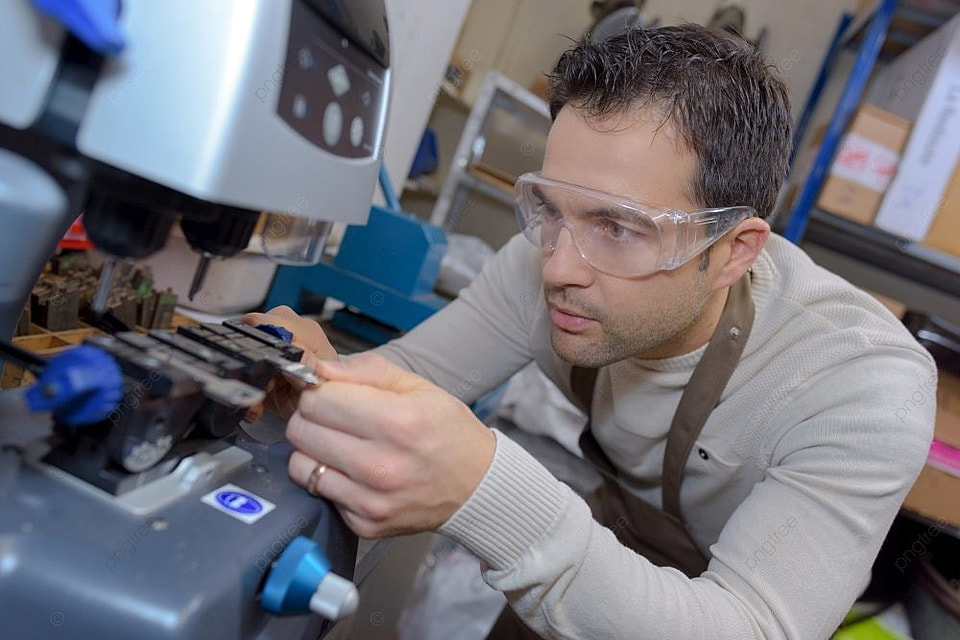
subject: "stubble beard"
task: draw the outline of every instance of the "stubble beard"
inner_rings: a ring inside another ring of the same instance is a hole
[[[579,300],[568,291],[544,291],[547,300],[562,301],[564,305],[582,311],[598,322],[589,334],[571,334],[551,325],[551,343],[555,352],[564,361],[575,366],[597,368],[631,358],[650,359],[649,355],[675,344],[679,345],[690,329],[702,316],[709,297],[705,278],[699,278],[681,291],[677,291],[661,304],[648,309],[641,315],[616,318]]]

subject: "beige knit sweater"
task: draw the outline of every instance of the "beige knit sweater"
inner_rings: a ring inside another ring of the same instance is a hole
[[[754,266],[752,289],[757,315],[741,363],[691,453],[681,491],[683,513],[695,540],[711,558],[708,570],[696,579],[655,565],[619,544],[612,532],[593,521],[587,505],[517,445],[499,433],[494,461],[476,492],[439,531],[460,541],[482,559],[487,583],[504,592],[513,608],[544,637],[585,639],[790,638],[809,640],[829,637],[869,579],[869,570],[894,516],[925,461],[934,422],[936,370],[931,358],[885,308],[852,285],[820,268],[790,242],[774,235]],[[382,354],[470,403],[533,359],[569,398],[569,367],[549,347],[549,315],[541,295],[539,251],[518,236],[503,248],[459,299],[399,340],[379,349]],[[665,435],[683,389],[704,349],[659,361],[626,360],[600,369],[593,411],[596,438],[637,495],[658,506]]]

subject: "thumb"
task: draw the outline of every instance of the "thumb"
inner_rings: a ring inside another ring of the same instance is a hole
[[[316,373],[326,380],[346,382],[364,385],[400,393],[411,391],[430,384],[424,379],[394,364],[381,356],[371,353],[361,353],[339,360],[325,360],[318,362],[315,366]]]

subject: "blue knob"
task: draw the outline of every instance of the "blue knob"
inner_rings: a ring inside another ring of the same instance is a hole
[[[359,599],[356,587],[349,581],[331,572],[328,561],[314,540],[299,536],[286,547],[277,560],[268,577],[261,595],[261,604],[266,610],[279,615],[301,614],[311,611],[331,620],[336,620],[351,614],[356,610]]]
[[[107,352],[90,345],[82,345],[63,352],[49,360],[36,384],[26,391],[26,401],[32,411],[51,411],[60,423],[70,426],[77,426],[91,424],[104,420],[119,406],[123,392],[123,378],[119,365]]]
[[[32,0],[37,10],[55,19],[93,50],[105,54],[116,54],[125,47],[125,38],[119,26],[120,0]]]

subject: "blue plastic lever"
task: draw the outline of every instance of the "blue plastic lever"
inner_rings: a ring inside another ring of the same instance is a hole
[[[124,48],[126,39],[119,25],[120,0],[32,0],[36,9],[61,23],[66,29],[95,51],[106,55],[118,53]]]
[[[92,424],[106,419],[119,406],[123,392],[123,378],[118,364],[107,352],[89,345],[82,345],[57,355],[48,362],[38,380],[25,394],[28,406],[33,411],[51,411],[60,423],[70,426],[78,426]]]

